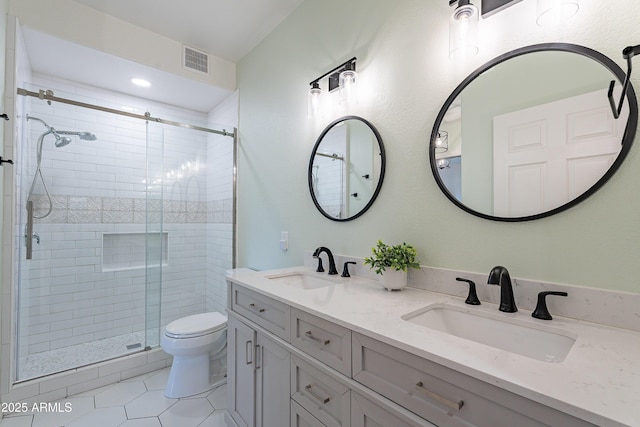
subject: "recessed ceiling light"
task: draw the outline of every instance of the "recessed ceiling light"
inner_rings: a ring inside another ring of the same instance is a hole
[[[150,87],[151,85],[151,83],[150,82],[146,80],[141,78],[134,77],[130,79],[131,82],[136,85],[142,87]]]

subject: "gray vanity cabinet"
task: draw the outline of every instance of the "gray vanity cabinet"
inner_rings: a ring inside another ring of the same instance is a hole
[[[330,321],[232,282],[229,295],[228,354],[228,406],[226,418],[228,426],[249,427],[394,427],[541,427],[545,426],[586,427],[594,425],[429,360],[397,347],[354,331],[345,325]]]
[[[229,316],[228,331],[228,346],[231,351],[228,363],[228,370],[233,380],[229,382],[228,389],[230,407],[228,412],[239,427],[260,427],[289,426],[289,421],[290,353],[264,334],[257,332],[237,319]]]

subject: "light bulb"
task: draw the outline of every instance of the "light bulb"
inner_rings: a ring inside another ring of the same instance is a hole
[[[451,59],[464,58],[478,54],[478,45],[477,28],[479,15],[477,7],[470,3],[461,1],[459,6],[454,11],[450,18],[449,45],[449,55]]]
[[[346,105],[358,103],[357,88],[356,84],[357,76],[356,71],[349,69],[340,72],[339,78],[340,102]]]
[[[443,153],[447,151],[448,151],[448,132],[444,131],[439,131],[436,138],[435,143],[435,152],[438,153]]]
[[[314,118],[318,116],[320,111],[320,98],[322,91],[319,86],[319,82],[313,82],[312,86],[309,91],[308,98],[308,118]]]
[[[449,159],[441,159],[437,160],[437,167],[440,169],[448,168],[450,167],[450,163]]]

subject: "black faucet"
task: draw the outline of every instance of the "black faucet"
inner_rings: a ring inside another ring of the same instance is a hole
[[[343,270],[341,277],[347,277],[345,278],[351,277],[349,271],[348,267],[350,263],[351,264],[356,265],[357,263],[352,261],[348,261],[344,263]]]
[[[329,270],[328,274],[331,275],[337,275],[338,273],[335,264],[334,258],[332,253],[328,248],[324,247],[319,247],[314,251],[313,256],[315,258],[319,258],[319,256],[321,252],[325,252],[327,254],[329,262]]]
[[[532,317],[544,320],[552,320],[552,317],[548,310],[546,303],[546,296],[549,295],[563,296],[565,297],[569,296],[567,292],[550,291],[546,291],[538,293],[538,299],[537,304],[535,309],[532,313]]]
[[[508,272],[506,268],[501,266],[496,266],[490,271],[487,283],[491,285],[499,285],[501,289],[501,298],[499,310],[505,312],[517,312],[517,309],[514,297],[511,280]]]

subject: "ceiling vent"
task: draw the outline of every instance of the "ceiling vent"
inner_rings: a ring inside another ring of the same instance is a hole
[[[209,74],[209,55],[203,52],[192,48],[187,46],[183,46],[183,67],[189,70],[194,71],[205,74]]]

